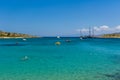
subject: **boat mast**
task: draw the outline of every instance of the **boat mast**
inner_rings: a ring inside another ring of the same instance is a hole
[[[92,37],[94,37],[94,28],[92,28]]]
[[[80,39],[82,36],[82,31],[80,29]]]
[[[91,37],[91,27],[89,27],[89,37]]]

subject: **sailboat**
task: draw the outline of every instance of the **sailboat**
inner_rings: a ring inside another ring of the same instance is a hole
[[[82,32],[80,29],[80,40],[82,40],[83,39]]]

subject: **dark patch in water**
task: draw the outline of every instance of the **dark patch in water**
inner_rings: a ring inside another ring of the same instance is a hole
[[[1,45],[0,46],[25,46],[25,44],[3,44]]]
[[[120,64],[120,55],[114,55],[108,58],[110,59],[112,63],[116,64]]]
[[[102,75],[113,80],[120,80],[120,72],[115,72],[117,73],[109,74],[111,73],[105,74],[100,74]]]
[[[64,57],[62,56],[54,56],[54,58],[58,59],[62,59]]]

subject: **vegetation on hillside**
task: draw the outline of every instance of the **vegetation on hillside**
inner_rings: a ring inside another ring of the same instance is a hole
[[[120,33],[113,33],[111,34],[105,34],[100,37],[107,38],[120,38]]]
[[[20,37],[29,38],[33,38],[37,36],[34,36],[26,34],[17,33],[9,32],[0,31],[0,37]]]

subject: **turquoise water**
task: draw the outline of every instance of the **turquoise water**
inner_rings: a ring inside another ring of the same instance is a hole
[[[78,38],[59,38],[61,39],[53,38],[38,38],[34,39],[26,39],[28,40],[24,41],[21,39],[0,39],[0,80],[120,80],[120,39],[85,39],[81,40]],[[61,45],[55,45],[56,40],[57,41],[61,41]],[[28,60],[22,60],[23,57],[24,59],[24,56],[28,56]],[[65,42],[65,40],[69,40],[68,39],[72,41],[70,42]],[[18,44],[15,43],[17,42]]]

